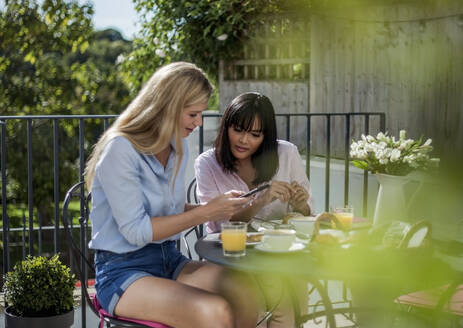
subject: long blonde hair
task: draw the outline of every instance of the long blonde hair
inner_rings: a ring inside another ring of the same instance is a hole
[[[85,173],[88,189],[91,190],[96,165],[106,145],[117,136],[123,136],[127,138],[138,152],[145,154],[157,154],[168,146],[173,137],[175,137],[175,149],[177,156],[175,175],[176,177],[183,156],[182,139],[179,123],[181,113],[185,107],[199,104],[207,103],[213,88],[202,70],[193,64],[184,62],[177,62],[163,66],[154,73],[135,98],[121,114],[112,125],[101,137],[94,147],[86,166]]]

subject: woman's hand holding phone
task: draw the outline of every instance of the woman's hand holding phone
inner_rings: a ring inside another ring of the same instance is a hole
[[[246,193],[240,196],[240,197],[245,198],[250,197],[261,191],[266,189],[270,187],[270,184],[265,184],[253,189]]]
[[[243,206],[246,206],[250,199],[242,197],[243,192],[239,191],[231,190],[215,198],[208,202],[205,206],[207,209],[207,215],[208,221],[228,220],[235,214],[243,209]]]

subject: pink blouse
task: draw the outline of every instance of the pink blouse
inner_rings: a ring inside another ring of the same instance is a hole
[[[214,153],[214,149],[210,149],[199,156],[195,161],[195,174],[197,182],[197,193],[201,202],[206,202],[228,191],[232,190],[249,191],[247,184],[235,173],[225,173],[222,169],[217,161]],[[297,148],[294,144],[282,140],[278,140],[278,149],[279,167],[272,180],[288,182],[296,181],[308,191],[310,196],[308,202],[311,209],[313,209],[313,202],[310,189],[310,185],[299,153]],[[287,203],[283,203],[279,200],[275,200],[261,209],[255,216],[269,218],[280,218],[286,214],[287,208]],[[220,231],[220,224],[225,221],[206,222],[206,229],[208,233]]]

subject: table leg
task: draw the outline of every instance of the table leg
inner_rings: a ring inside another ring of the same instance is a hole
[[[297,294],[293,285],[290,279],[287,279],[286,283],[289,289],[291,297],[295,317],[296,327],[302,327],[305,322],[318,316],[319,315],[325,315],[327,323],[327,327],[336,328],[336,324],[335,315],[332,304],[331,300],[329,297],[327,288],[318,280],[309,280],[308,283],[312,284],[317,291],[318,291],[325,310],[318,313],[309,314],[303,315],[301,314],[300,303]]]

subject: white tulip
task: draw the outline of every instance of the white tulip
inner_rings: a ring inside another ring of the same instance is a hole
[[[394,162],[399,160],[401,153],[402,152],[398,149],[394,149],[391,151],[391,155],[390,158],[391,162]]]
[[[375,157],[380,160],[382,159],[386,159],[385,152],[384,150],[378,149],[375,153]]]
[[[386,142],[382,141],[378,144],[378,145],[380,149],[385,149],[387,145]]]
[[[380,140],[384,140],[386,136],[385,135],[384,133],[380,132],[379,132],[377,136],[377,139]]]
[[[362,159],[366,159],[368,157],[367,152],[363,151],[359,151],[357,154],[357,158]]]
[[[400,147],[399,145],[399,149],[401,149],[401,150],[409,148],[414,142],[415,141],[411,139],[407,139],[407,140],[401,142]]]
[[[366,150],[364,151],[371,152],[375,152],[376,148],[371,144],[367,144],[368,145],[365,145],[364,149]]]

